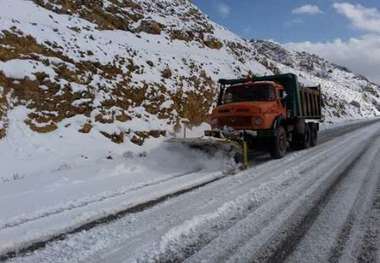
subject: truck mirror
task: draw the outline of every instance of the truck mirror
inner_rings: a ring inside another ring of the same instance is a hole
[[[226,93],[225,95],[224,102],[225,104],[232,103],[233,101],[233,94],[231,93]]]

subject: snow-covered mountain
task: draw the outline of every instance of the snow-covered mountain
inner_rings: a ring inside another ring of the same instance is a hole
[[[206,121],[206,116],[213,104],[217,93],[216,79],[240,77],[252,73],[256,75],[291,72],[298,74],[304,83],[321,83],[325,99],[324,111],[327,120],[369,117],[380,113],[380,92],[378,86],[364,78],[314,55],[289,51],[277,44],[265,41],[247,41],[209,20],[190,0],[95,0],[0,0],[0,137],[6,137],[12,124],[18,123],[18,128],[28,127],[26,133],[31,136],[36,133],[61,135],[67,131],[102,136],[117,143],[130,141],[141,146],[147,138],[161,136],[160,130],[174,131],[179,129],[183,118],[189,119],[192,125],[199,125]]]

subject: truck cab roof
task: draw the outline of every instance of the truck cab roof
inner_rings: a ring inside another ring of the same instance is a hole
[[[234,84],[230,86],[230,87],[234,88],[232,87],[248,86],[252,86],[262,84],[270,85],[275,86],[281,86],[280,84],[274,81],[248,81],[244,83]]]

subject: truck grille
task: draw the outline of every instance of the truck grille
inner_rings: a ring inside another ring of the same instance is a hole
[[[247,128],[251,127],[251,117],[233,116],[235,117],[222,117],[219,119],[219,123],[221,127],[228,126],[228,127],[237,128]]]

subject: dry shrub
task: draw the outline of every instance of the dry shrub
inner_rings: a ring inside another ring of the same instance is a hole
[[[144,139],[139,137],[135,135],[130,139],[131,142],[137,145],[141,146],[143,145],[145,140]]]
[[[107,115],[108,114],[103,114],[101,113],[95,116],[95,121],[98,122],[102,123],[103,124],[110,124],[114,122],[114,118]]]
[[[189,42],[193,40],[194,40],[195,36],[191,31],[176,30],[172,30],[170,33],[171,40],[172,39],[180,40],[184,41]]]
[[[129,140],[133,143],[137,145],[142,146],[147,138],[151,137],[150,136],[149,132],[143,131],[136,131],[132,138]]]
[[[126,112],[122,111],[123,112],[118,113],[115,118],[117,121],[122,122],[126,122],[132,120],[132,119]]]
[[[4,138],[6,135],[6,130],[7,129],[3,128],[1,129],[0,130],[0,139]]]
[[[122,132],[109,134],[109,133],[103,131],[99,132],[104,136],[109,139],[113,142],[119,144],[123,143],[124,141],[124,133]]]
[[[191,83],[194,90],[185,92],[181,89],[177,90],[171,97],[174,103],[173,107],[179,115],[176,121],[177,128],[180,127],[179,118],[185,118],[189,120],[191,126],[199,125],[204,122],[208,121],[207,115],[213,103],[216,96],[216,86],[210,77],[207,76],[206,72],[201,71],[199,76],[193,76],[185,80]]]
[[[150,130],[149,132],[149,136],[154,138],[158,138],[162,136],[166,136],[166,131],[160,130]]]
[[[223,47],[223,43],[219,40],[214,38],[210,38],[212,39],[205,40],[204,43],[206,46],[212,49],[221,49]]]
[[[167,67],[161,72],[161,76],[166,79],[168,79],[172,77],[172,72],[170,68],[168,67]]]
[[[92,127],[91,123],[85,123],[81,128],[79,131],[79,132],[83,133],[87,133],[86,134],[91,132],[92,128]]]
[[[150,34],[160,35],[164,27],[163,25],[155,21],[151,20],[143,20],[140,25],[137,29],[138,32],[144,32]]]

